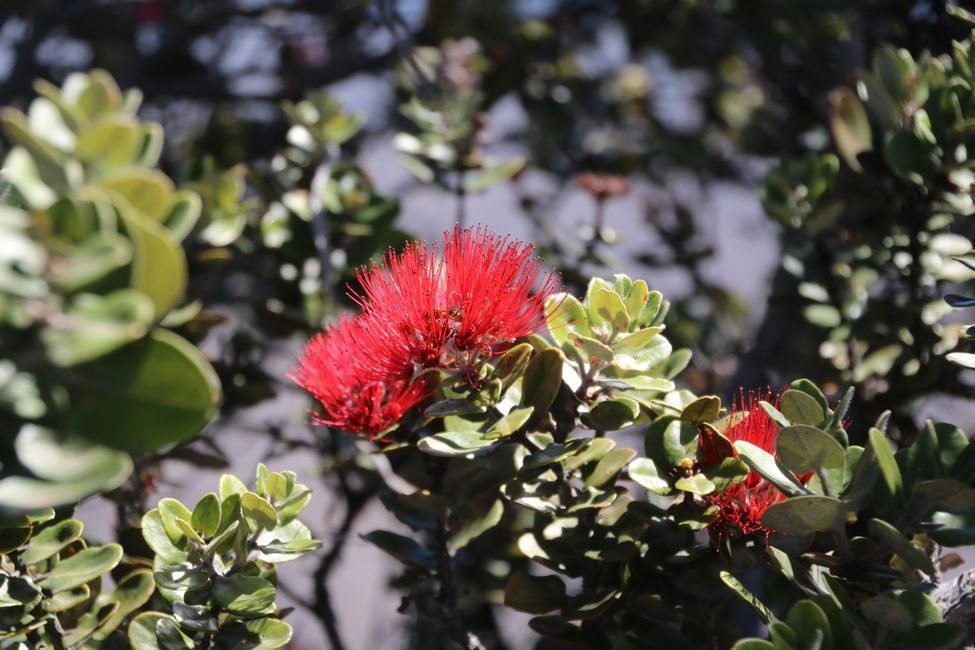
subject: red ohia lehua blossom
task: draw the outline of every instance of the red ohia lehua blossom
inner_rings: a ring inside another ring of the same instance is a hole
[[[718,541],[737,534],[764,533],[766,538],[775,531],[762,523],[762,517],[769,506],[787,498],[784,494],[753,470],[749,470],[746,478],[719,494],[705,496],[706,501],[718,509],[716,519],[710,524],[709,528]],[[757,392],[741,393],[731,407],[728,426],[723,435],[732,443],[742,439],[777,457],[776,445],[779,428],[759,403],[762,399],[772,402],[771,390],[761,394]],[[728,453],[724,445],[719,445],[713,433],[704,428],[700,433],[701,457],[704,464],[720,462]],[[812,473],[798,477],[803,485],[810,481]],[[775,397],[773,404],[777,407],[781,393]],[[731,447],[731,456],[738,457],[738,452]]]
[[[408,245],[401,254],[387,253],[383,263],[360,271],[357,275],[362,291],[349,293],[362,308],[363,336],[351,362],[363,372],[378,379],[410,379],[431,368],[452,369],[471,368],[480,355],[493,355],[507,350],[517,338],[539,331],[546,323],[545,300],[561,288],[561,278],[554,269],[544,274],[542,262],[533,255],[533,246],[491,233],[481,227],[456,229],[445,234],[442,255],[436,247],[419,244]]]
[[[310,392],[324,406],[324,413],[313,415],[313,422],[337,428],[348,432],[368,435],[372,441],[397,424],[408,410],[428,396],[429,388],[423,379],[410,383],[400,380],[384,381],[366,377],[348,362],[363,335],[361,321],[347,316],[340,323],[313,337],[299,359],[298,367],[288,377]]]

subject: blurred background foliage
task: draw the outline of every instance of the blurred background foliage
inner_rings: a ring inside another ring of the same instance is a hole
[[[308,430],[283,378],[300,341],[350,305],[344,287],[359,265],[415,236],[434,238],[458,220],[532,239],[578,295],[590,275],[621,270],[648,279],[671,299],[667,337],[694,352],[682,388],[733,395],[739,387],[782,386],[797,375],[810,377],[835,401],[843,385],[857,388],[851,417],[868,423],[889,408],[891,437],[907,443],[918,434],[923,409],[946,421],[973,394],[963,309],[974,304],[960,284],[971,278],[973,164],[968,155],[975,115],[972,15],[950,1],[840,0],[817,2],[670,0],[341,1],[259,0],[176,1],[7,0],[0,9],[0,90],[4,205],[0,210],[0,503],[9,507],[63,503],[111,489],[122,527],[137,524],[164,459],[176,458],[210,468],[228,465],[219,440],[233,431],[266,437],[268,457],[298,448],[316,452],[345,514],[311,599],[334,646],[339,634],[324,585],[356,517],[386,480],[383,468],[361,454],[360,443]],[[42,460],[53,453],[72,458],[72,471],[49,475]]]

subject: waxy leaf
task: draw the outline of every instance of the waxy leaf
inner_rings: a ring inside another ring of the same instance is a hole
[[[800,484],[794,475],[783,468],[773,455],[753,444],[743,440],[738,440],[733,443],[736,450],[744,461],[749,467],[786,494],[792,496],[804,495],[810,492]]]
[[[779,409],[792,425],[802,425],[819,426],[825,419],[825,413],[821,406],[815,399],[804,392],[792,389],[782,394],[779,405]]]
[[[826,531],[842,527],[847,522],[848,508],[841,500],[830,497],[818,495],[804,495],[790,498],[769,506],[762,517],[762,522],[768,527],[778,531],[796,534],[812,533]]]
[[[215,600],[231,613],[249,615],[265,613],[273,608],[276,592],[274,585],[265,579],[255,576],[247,576],[238,574],[225,578],[218,576],[214,579],[213,592]]]
[[[670,494],[672,490],[670,485],[667,479],[660,476],[654,462],[648,458],[637,458],[630,463],[628,470],[629,478],[649,491],[657,494],[664,495]]]
[[[56,554],[69,544],[80,538],[83,528],[82,522],[72,519],[68,519],[45,528],[31,537],[29,545],[20,554],[20,562],[28,566],[47,559]]]
[[[38,586],[51,593],[57,593],[75,588],[92,580],[106,573],[115,567],[121,559],[123,553],[122,547],[117,544],[110,544],[102,546],[84,549],[73,555],[60,561],[51,571],[46,578],[38,582]]]
[[[846,459],[845,450],[833,437],[813,426],[803,425],[795,425],[782,429],[777,440],[777,450],[782,463],[790,470],[802,474],[822,468],[830,469],[844,466]]]

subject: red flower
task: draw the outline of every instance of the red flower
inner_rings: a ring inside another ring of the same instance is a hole
[[[299,360],[299,367],[289,377],[312,394],[323,405],[325,413],[313,415],[313,423],[326,425],[354,433],[366,434],[372,440],[398,423],[408,410],[428,396],[429,390],[424,380],[411,383],[399,380],[385,381],[365,377],[348,363],[363,335],[362,322],[357,319],[347,318],[310,340]]]
[[[706,501],[718,508],[717,518],[709,526],[719,540],[738,531],[742,534],[764,533],[766,537],[774,531],[763,524],[761,519],[768,507],[786,498],[784,494],[754,471],[750,470],[747,478],[719,494],[705,496]],[[762,400],[771,401],[772,393],[768,391],[763,395],[755,392],[741,393],[739,399],[731,407],[729,418],[730,424],[723,435],[730,441],[744,440],[776,456],[776,443],[778,435],[778,427],[758,402]],[[717,442],[709,430],[701,430],[700,441],[703,464],[717,463],[727,454]],[[811,478],[812,474],[798,477],[804,485]],[[737,457],[738,453],[733,447],[730,455]],[[778,405],[780,395],[775,397],[774,404]]]
[[[544,301],[562,285],[554,269],[543,275],[541,261],[533,257],[533,246],[493,234],[479,227],[445,233],[443,254],[439,256],[437,248],[418,244],[408,245],[401,255],[389,252],[382,266],[375,264],[357,275],[363,291],[350,293],[363,309],[363,336],[352,362],[363,372],[382,379],[409,379],[430,368],[470,368],[480,355],[493,355],[504,351],[518,338],[540,330],[545,324]]]

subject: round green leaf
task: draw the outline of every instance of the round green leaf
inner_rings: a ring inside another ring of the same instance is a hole
[[[762,517],[763,524],[777,531],[795,534],[815,533],[841,527],[846,523],[848,510],[846,505],[841,501],[831,497],[816,495],[804,495],[790,498],[769,506]]]
[[[787,468],[797,473],[803,474],[821,468],[830,469],[845,466],[846,454],[842,446],[830,435],[812,426],[804,425],[795,425],[782,429],[778,438],[777,448],[780,459]],[[814,403],[813,399],[806,397]]]
[[[159,559],[168,564],[178,564],[187,560],[187,553],[175,545],[167,533],[162,521],[161,515],[158,508],[154,508],[144,515],[141,522],[143,538]]]
[[[201,532],[204,537],[210,538],[216,533],[221,520],[220,499],[212,492],[205,495],[198,502],[193,511],[191,521],[192,527],[196,530]]]
[[[628,470],[629,478],[649,491],[661,495],[667,495],[672,491],[669,483],[666,478],[661,477],[658,473],[656,466],[652,460],[647,458],[637,458],[630,463]]]
[[[75,369],[71,373],[68,387],[74,409],[79,416],[80,433],[107,445],[133,452],[152,451],[190,438],[198,434],[214,415],[220,398],[220,382],[210,364],[198,349],[172,332],[157,329],[144,339]]]
[[[249,492],[241,496],[241,508],[245,517],[248,521],[249,526],[255,530],[259,529],[272,530],[277,527],[278,523],[276,511],[270,503],[256,494]]]
[[[264,613],[273,608],[276,592],[274,585],[265,579],[254,576],[246,576],[237,574],[228,578],[216,577],[214,581],[213,591],[215,600],[230,612],[236,614],[257,614]]]
[[[826,414],[815,398],[800,390],[791,389],[782,394],[779,405],[779,409],[792,425],[802,425],[819,426],[825,420]]]

